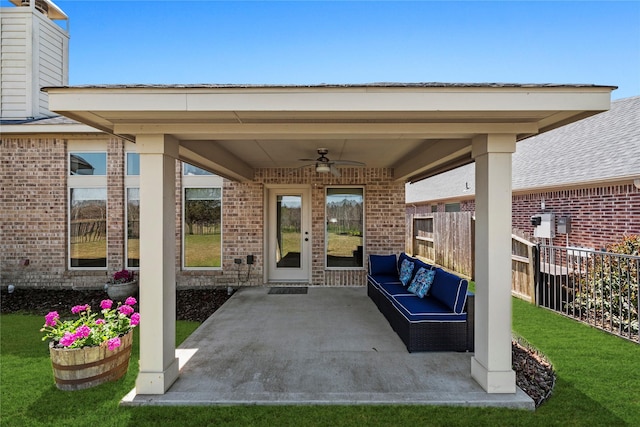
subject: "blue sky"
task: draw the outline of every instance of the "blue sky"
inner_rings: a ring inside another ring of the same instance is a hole
[[[294,84],[394,82],[589,83],[620,86],[611,96],[615,99],[640,94],[640,2],[550,1],[515,2],[381,1],[247,1],[54,1],[70,16],[70,84],[157,83],[165,84],[194,83]]]

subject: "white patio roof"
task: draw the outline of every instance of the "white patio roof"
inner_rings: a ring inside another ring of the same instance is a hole
[[[412,181],[429,176],[472,162],[471,143],[473,137],[483,134],[513,134],[518,140],[609,109],[611,86],[528,84],[457,84],[435,83],[400,84],[381,83],[361,85],[276,86],[258,85],[115,85],[44,88],[49,93],[51,110],[101,130],[135,142],[138,134],[166,134],[178,140],[180,159],[238,181],[251,181],[255,168],[294,168],[301,165],[300,158],[314,158],[318,147],[328,148],[330,160],[358,160],[370,167],[392,168],[399,181]]]

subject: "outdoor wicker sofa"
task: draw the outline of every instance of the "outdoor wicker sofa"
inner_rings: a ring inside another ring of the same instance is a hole
[[[428,351],[474,351],[474,295],[468,291],[468,281],[448,272],[402,253],[398,258],[394,255],[369,255],[369,272],[367,278],[368,295],[373,301],[405,344],[409,352]],[[401,265],[404,260],[414,265],[409,282],[413,281],[421,267],[427,270],[435,270],[432,283],[427,295],[422,298],[411,292],[400,280]]]

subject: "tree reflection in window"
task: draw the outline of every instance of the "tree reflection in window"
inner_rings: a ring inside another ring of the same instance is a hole
[[[70,216],[69,220],[70,236],[70,267],[91,268],[106,267],[107,251],[107,229],[106,225],[107,211],[107,188],[71,188],[70,193]]]
[[[184,219],[184,267],[221,267],[221,188],[185,188]]]
[[[364,199],[363,188],[327,188],[326,199],[326,267],[333,267],[342,268],[363,267]]]

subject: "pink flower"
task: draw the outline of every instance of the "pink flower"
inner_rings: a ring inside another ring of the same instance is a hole
[[[58,318],[59,320],[59,315],[57,311],[52,311],[54,312],[49,312],[45,317],[45,325],[48,326],[53,327],[56,325]]]
[[[137,300],[133,297],[129,297],[125,300],[125,304],[131,306],[135,305],[137,302]]]
[[[113,301],[109,299],[107,299],[101,301],[100,306],[103,309],[111,309],[112,305],[113,305]]]
[[[86,325],[82,325],[76,329],[76,331],[75,335],[77,339],[86,338],[90,335],[91,331],[91,329]]]
[[[97,318],[99,319],[96,319],[95,323],[96,325],[100,325],[105,324],[105,320],[101,318]]]
[[[128,315],[134,312],[134,310],[131,306],[127,305],[121,305],[118,310],[121,314]]]
[[[136,326],[139,324],[140,320],[140,315],[139,313],[135,313],[131,315],[130,325],[132,326]]]
[[[67,347],[71,346],[75,341],[76,340],[76,336],[75,335],[70,333],[71,332],[65,332],[64,336],[59,341],[62,346]]]
[[[121,341],[119,337],[114,337],[116,338],[112,338],[107,341],[108,350],[112,351],[114,350],[121,345]]]
[[[71,308],[72,313],[77,314],[86,311],[90,309],[90,306],[87,304],[83,305],[78,305]]]

